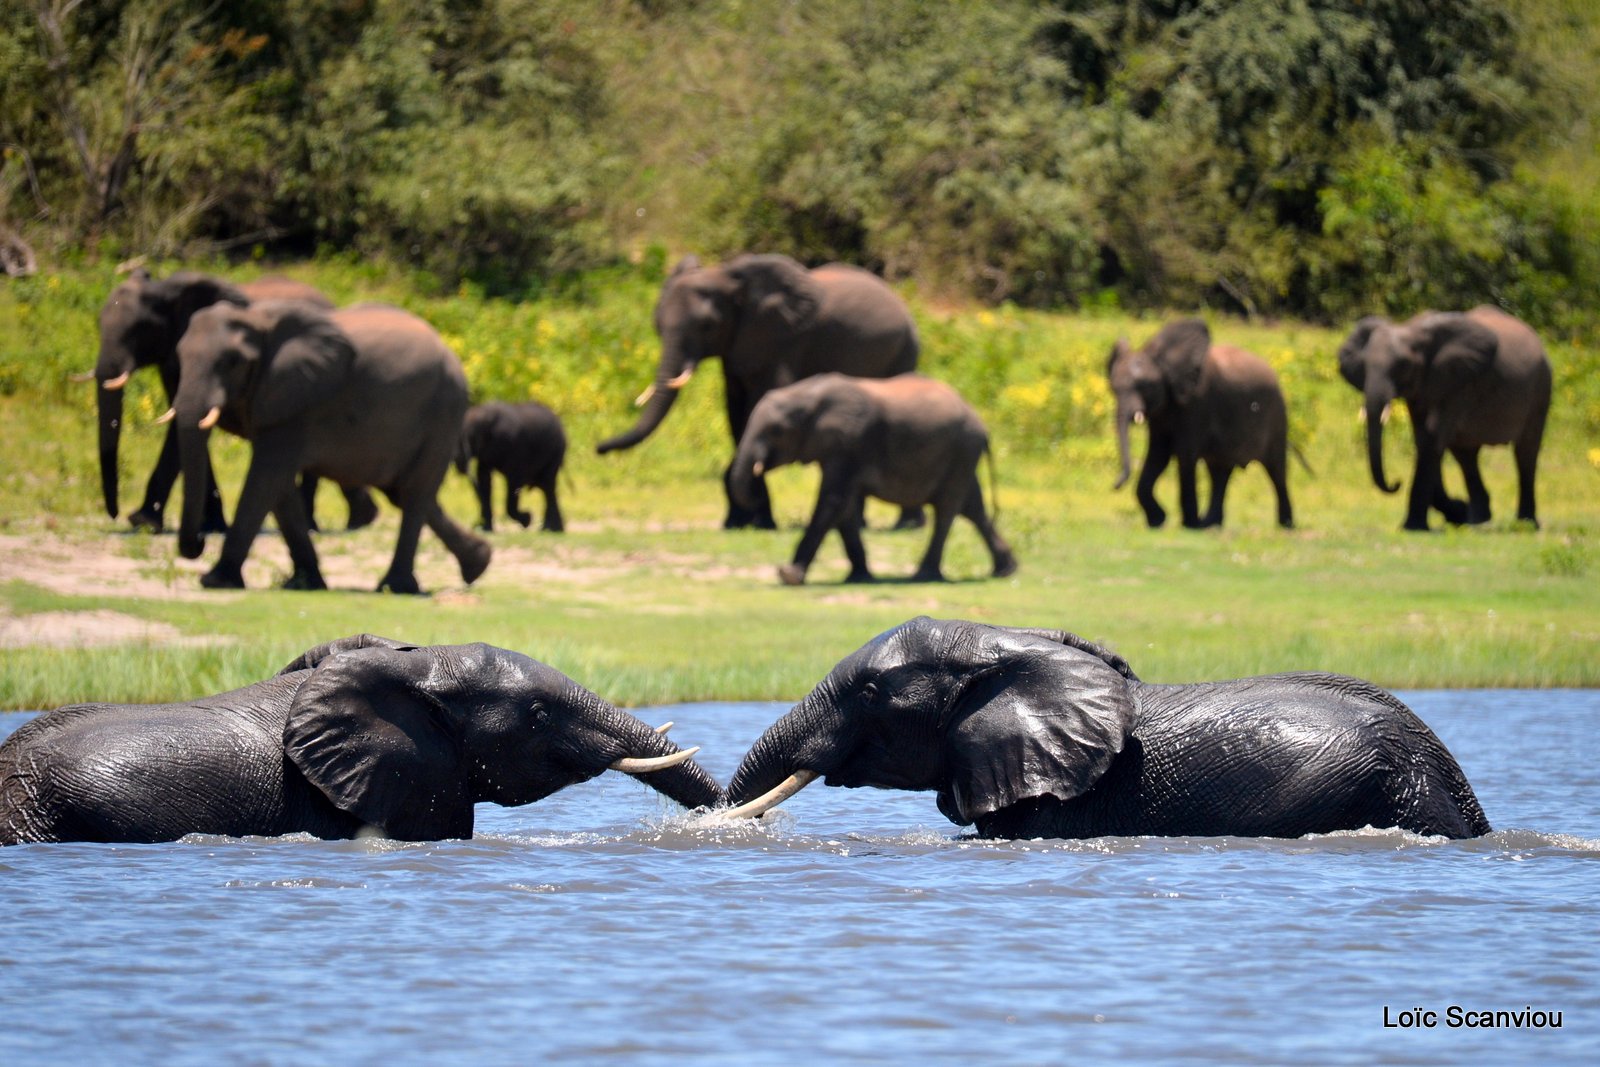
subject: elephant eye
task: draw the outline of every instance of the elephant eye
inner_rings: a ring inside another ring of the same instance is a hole
[[[860,688],[859,698],[861,703],[866,706],[873,706],[878,702],[880,695],[879,687],[876,682],[870,681]]]

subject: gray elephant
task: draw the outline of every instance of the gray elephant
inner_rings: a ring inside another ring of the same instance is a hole
[[[1148,450],[1136,486],[1136,496],[1150,527],[1161,527],[1167,515],[1154,496],[1154,485],[1173,458],[1178,462],[1181,520],[1187,529],[1222,525],[1225,490],[1234,470],[1258,461],[1265,468],[1277,496],[1277,523],[1289,529],[1294,523],[1287,482],[1288,425],[1285,401],[1275,373],[1264,360],[1240,348],[1212,344],[1209,329],[1201,319],[1186,319],[1167,325],[1135,353],[1125,339],[1116,342],[1106,370],[1117,405],[1115,418],[1121,469],[1115,488],[1120,489],[1130,477],[1129,430],[1132,423],[1148,423]],[[1195,467],[1203,460],[1211,482],[1209,506],[1204,516],[1199,511]]]
[[[194,312],[220,302],[241,306],[269,300],[294,300],[328,311],[335,305],[311,285],[279,276],[235,284],[204,273],[185,271],[157,280],[140,267],[110,293],[99,314],[100,351],[92,378],[98,383],[99,450],[103,498],[107,512],[114,519],[119,513],[118,456],[123,414],[123,390],[133,372],[148,366],[157,367],[169,405],[176,396],[180,370],[176,348]],[[149,478],[143,503],[128,519],[133,527],[159,532],[163,527],[165,508],[179,471],[176,428],[169,425],[157,462]],[[358,488],[345,491],[351,530],[370,524],[377,510],[366,491]],[[203,524],[205,532],[224,532],[227,527],[215,481],[209,480]],[[304,490],[308,506],[315,487],[312,479]]]
[[[520,491],[525,487],[539,488],[546,504],[542,527],[546,532],[564,532],[564,523],[558,500],[558,478],[564,462],[568,442],[559,416],[544,404],[532,401],[518,404],[493,402],[472,406],[465,415],[460,449],[456,458],[457,469],[465,476],[472,461],[476,460],[475,485],[480,506],[482,530],[493,531],[492,478],[497,471],[505,480],[505,506],[507,515],[526,529],[531,523],[531,516],[519,507]]]
[[[1481,306],[1464,313],[1424,313],[1400,325],[1376,315],[1361,319],[1337,353],[1341,375],[1363,394],[1369,464],[1373,482],[1386,493],[1400,489],[1385,477],[1382,449],[1382,428],[1389,403],[1398,398],[1407,403],[1415,448],[1415,463],[1403,529],[1427,531],[1429,509],[1436,508],[1451,523],[1484,523],[1490,519],[1490,502],[1478,465],[1479,450],[1485,446],[1511,443],[1519,475],[1518,519],[1537,525],[1534,478],[1552,391],[1552,370],[1541,342],[1528,325],[1494,307]],[[1448,449],[1462,468],[1468,496],[1465,502],[1447,496],[1441,480],[1442,456]]]
[[[629,773],[687,808],[714,806],[724,794],[687,752],[557,671],[524,655],[482,644],[421,647],[363,634],[320,645],[297,658],[273,678],[230,692],[180,703],[149,705],[82,704],[57,709],[26,723],[0,746],[0,844],[73,841],[146,842],[174,840],[190,833],[273,836],[299,832],[333,840],[375,835],[409,841],[471,837],[475,802],[524,805],[611,769]]]
[[[754,508],[761,477],[766,471],[791,463],[819,463],[823,475],[816,507],[790,563],[779,569],[780,580],[789,585],[801,584],[822,540],[831,529],[839,530],[851,567],[847,581],[871,581],[858,521],[868,495],[914,510],[931,503],[934,511],[933,534],[913,581],[942,581],[941,561],[953,519],[963,515],[975,525],[992,555],[994,576],[1008,576],[1017,570],[1016,558],[987,515],[977,472],[979,461],[989,450],[988,433],[977,413],[950,386],[912,373],[882,380],[831,374],[817,375],[767,393],[752,411],[733,464],[730,483],[735,501]]]
[[[883,281],[867,271],[839,263],[809,270],[785,255],[741,255],[721,265],[706,267],[691,255],[679,263],[663,286],[653,317],[663,348],[653,385],[638,399],[644,410],[633,429],[599,444],[599,453],[631,448],[647,438],[660,424],[698,364],[711,356],[722,359],[727,416],[735,449],[757,403],[768,391],[814,375],[834,371],[862,377],[883,378],[915,370],[919,351],[917,332],[907,306]],[[757,478],[753,500],[745,506],[735,500],[730,486],[725,527],[775,528],[765,482]],[[906,516],[902,521],[915,524],[919,516]]]
[[[198,558],[204,547],[201,506],[209,432],[217,425],[253,442],[249,471],[218,561],[202,579],[204,587],[243,588],[242,565],[269,509],[276,517],[294,565],[288,588],[325,589],[294,478],[300,470],[350,486],[370,486],[382,490],[403,513],[392,563],[377,587],[403,593],[419,592],[413,564],[422,525],[426,522],[456,558],[464,581],[471,583],[487,568],[492,551],[488,543],[447,517],[435,497],[459,445],[463,415],[468,405],[466,380],[458,358],[426,322],[398,308],[372,304],[323,313],[294,302],[270,302],[243,307],[220,303],[197,313],[179,344],[181,378],[174,406],[186,492],[178,546],[185,558]]]
[[[803,701],[760,736],[742,762],[728,788],[732,817],[759,815],[820,776],[830,785],[936,791],[939,810],[958,825],[973,825],[984,837],[1223,836],[1294,837],[1374,826],[1456,838],[1484,835],[1491,829],[1466,778],[1445,746],[1401,701],[1367,682],[1331,674],[1297,673],[1188,685],[1143,685],[1120,657],[1065,631],[1015,628],[919,618],[882,634],[839,663]]]

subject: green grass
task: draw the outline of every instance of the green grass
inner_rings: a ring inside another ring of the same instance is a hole
[[[1068,628],[1116,647],[1148,681],[1171,681],[1318,668],[1368,677],[1390,687],[1597,686],[1600,671],[1600,353],[1581,338],[1546,338],[1557,373],[1556,399],[1540,472],[1540,531],[1511,523],[1516,478],[1506,449],[1488,452],[1484,470],[1498,515],[1488,527],[1411,536],[1398,530],[1404,497],[1379,494],[1365,472],[1356,396],[1333,372],[1339,333],[1299,324],[1212,323],[1217,338],[1256,350],[1280,369],[1291,406],[1292,435],[1317,474],[1291,470],[1299,530],[1278,531],[1266,477],[1256,468],[1234,476],[1224,531],[1146,530],[1129,491],[1111,492],[1116,465],[1103,360],[1118,333],[1143,341],[1158,320],[930,307],[912,297],[924,338],[924,370],[953,382],[984,412],[996,444],[1002,528],[1023,563],[1013,580],[989,581],[982,543],[963,523],[952,538],[945,585],[905,584],[927,534],[884,531],[893,511],[874,505],[867,545],[881,584],[841,586],[845,565],[836,539],[826,543],[807,588],[779,588],[773,571],[791,552],[815,493],[814,471],[782,470],[772,479],[782,532],[721,532],[720,471],[729,454],[715,364],[706,366],[657,436],[633,452],[598,458],[592,443],[632,421],[631,399],[649,379],[656,351],[648,319],[656,285],[648,269],[590,276],[559,294],[520,304],[423,290],[398,271],[333,262],[290,267],[340,300],[392,299],[432,319],[463,356],[478,400],[539,396],[563,412],[573,442],[564,505],[572,531],[560,538],[501,526],[496,563],[471,591],[461,591],[444,551],[426,534],[419,571],[440,596],[410,598],[370,595],[393,539],[392,508],[374,530],[322,536],[318,547],[342,591],[305,595],[263,588],[274,578],[270,532],[252,556],[249,593],[200,595],[193,564],[175,562],[173,538],[126,534],[100,510],[91,387],[66,380],[94,362],[96,310],[111,282],[110,270],[85,268],[0,288],[0,412],[7,462],[0,474],[0,534],[28,552],[0,560],[0,617],[105,609],[171,626],[177,640],[65,649],[0,648],[0,708],[46,707],[81,699],[156,700],[224,689],[261,678],[310,645],[362,629],[420,642],[486,641],[528,652],[625,705],[695,699],[795,699],[861,641],[916,614]],[[123,452],[123,507],[132,508],[160,440],[158,385],[135,379]],[[140,596],[111,581],[64,591],[29,572],[28,553],[107,553],[113,577],[140,575]],[[213,446],[225,492],[239,486],[248,449],[219,437]],[[449,475],[445,507],[462,520],[476,509],[465,478]],[[1391,472],[1409,469],[1409,434],[1390,423]],[[336,525],[344,517],[336,493],[325,486],[319,514]],[[1176,477],[1170,472],[1157,493],[1175,511]]]

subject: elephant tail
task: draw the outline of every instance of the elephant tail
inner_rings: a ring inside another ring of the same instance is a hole
[[[992,445],[986,443],[984,450],[988,468],[990,485],[989,494],[990,516],[992,521],[997,522],[1001,513],[1001,507],[998,495],[998,482]]]
[[[1292,441],[1288,443],[1288,447],[1307,475],[1312,478],[1316,477],[1315,472],[1306,459],[1302,451]]]

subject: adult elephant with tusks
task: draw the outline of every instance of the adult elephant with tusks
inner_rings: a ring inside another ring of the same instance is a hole
[[[721,357],[729,428],[736,449],[753,408],[768,391],[830,370],[861,377],[884,378],[915,370],[920,347],[915,326],[906,304],[880,279],[864,269],[833,263],[809,270],[785,255],[741,255],[719,265],[704,266],[692,255],[680,262],[664,284],[653,314],[662,349],[654,383],[636,401],[644,409],[633,429],[598,444],[600,454],[634,447],[656,430],[701,361]],[[757,479],[752,506],[738,504],[729,488],[725,527],[775,528],[765,480]]]
[[[681,751],[659,731],[613,706],[554,669],[521,654],[483,644],[420,647],[362,633],[310,649],[270,679],[227,693],[179,703],[150,705],[85,704],[56,709],[21,726],[0,748],[0,844],[73,841],[166,842],[191,833],[271,836],[298,833],[333,839],[375,836],[417,841],[472,836],[475,802],[526,805],[610,769],[630,774],[687,808],[710,807],[722,799],[722,790],[692,759],[695,749]]]
[[[1451,754],[1411,710],[1389,693],[1358,679],[1323,673],[1292,673],[1214,683],[1155,685],[1141,683],[1123,659],[1069,632],[917,618],[881,635],[845,659],[800,703],[758,738],[732,778],[728,816],[758,816],[818,777],[831,785],[936,791],[941,813],[989,838],[1070,838],[1132,835],[1293,837],[1374,826],[1463,839],[1491,831],[1473,791]]]
[[[103,499],[108,514],[114,519],[119,513],[118,457],[123,418],[123,393],[132,373],[145,367],[156,367],[169,403],[176,397],[180,373],[177,346],[195,312],[221,302],[241,307],[270,300],[294,300],[314,309],[329,310],[335,305],[315,287],[285,277],[268,277],[236,284],[208,274],[184,270],[157,280],[141,267],[111,291],[99,314],[100,349],[92,377],[98,384],[99,453]],[[141,506],[128,517],[131,526],[159,532],[164,526],[165,508],[180,470],[176,428],[169,425]],[[214,478],[208,478],[202,527],[207,532],[224,532],[227,526]],[[352,530],[371,522],[377,511],[365,490],[346,490]]]
[[[487,541],[461,527],[444,513],[437,500],[438,488],[458,448],[469,396],[460,361],[427,322],[398,308],[377,304],[359,305],[325,314],[296,303],[272,302],[241,308],[223,303],[197,313],[179,346],[182,379],[174,407],[186,488],[178,548],[186,558],[198,558],[204,547],[201,510],[209,433],[216,425],[253,442],[246,480],[218,562],[201,579],[206,588],[243,588],[242,565],[268,511],[274,513],[294,564],[288,588],[326,588],[293,478],[301,470],[348,485],[380,488],[403,513],[392,562],[377,588],[403,593],[420,592],[413,565],[422,524],[427,523],[456,558],[463,580],[470,584],[486,570],[492,551]]]
[[[1373,482],[1386,493],[1397,492],[1401,484],[1387,481],[1383,458],[1383,428],[1390,403],[1399,398],[1408,406],[1415,450],[1415,462],[1403,529],[1427,531],[1429,509],[1436,509],[1452,524],[1477,524],[1490,520],[1490,501],[1478,467],[1479,450],[1485,445],[1512,444],[1518,473],[1519,491],[1517,518],[1537,526],[1534,478],[1552,391],[1552,371],[1543,346],[1530,327],[1495,307],[1481,306],[1464,313],[1427,312],[1399,325],[1377,315],[1361,319],[1337,352],[1341,376],[1363,393],[1369,466]],[[1448,496],[1441,479],[1442,457],[1447,450],[1455,457],[1463,472],[1468,498],[1465,502]]]

